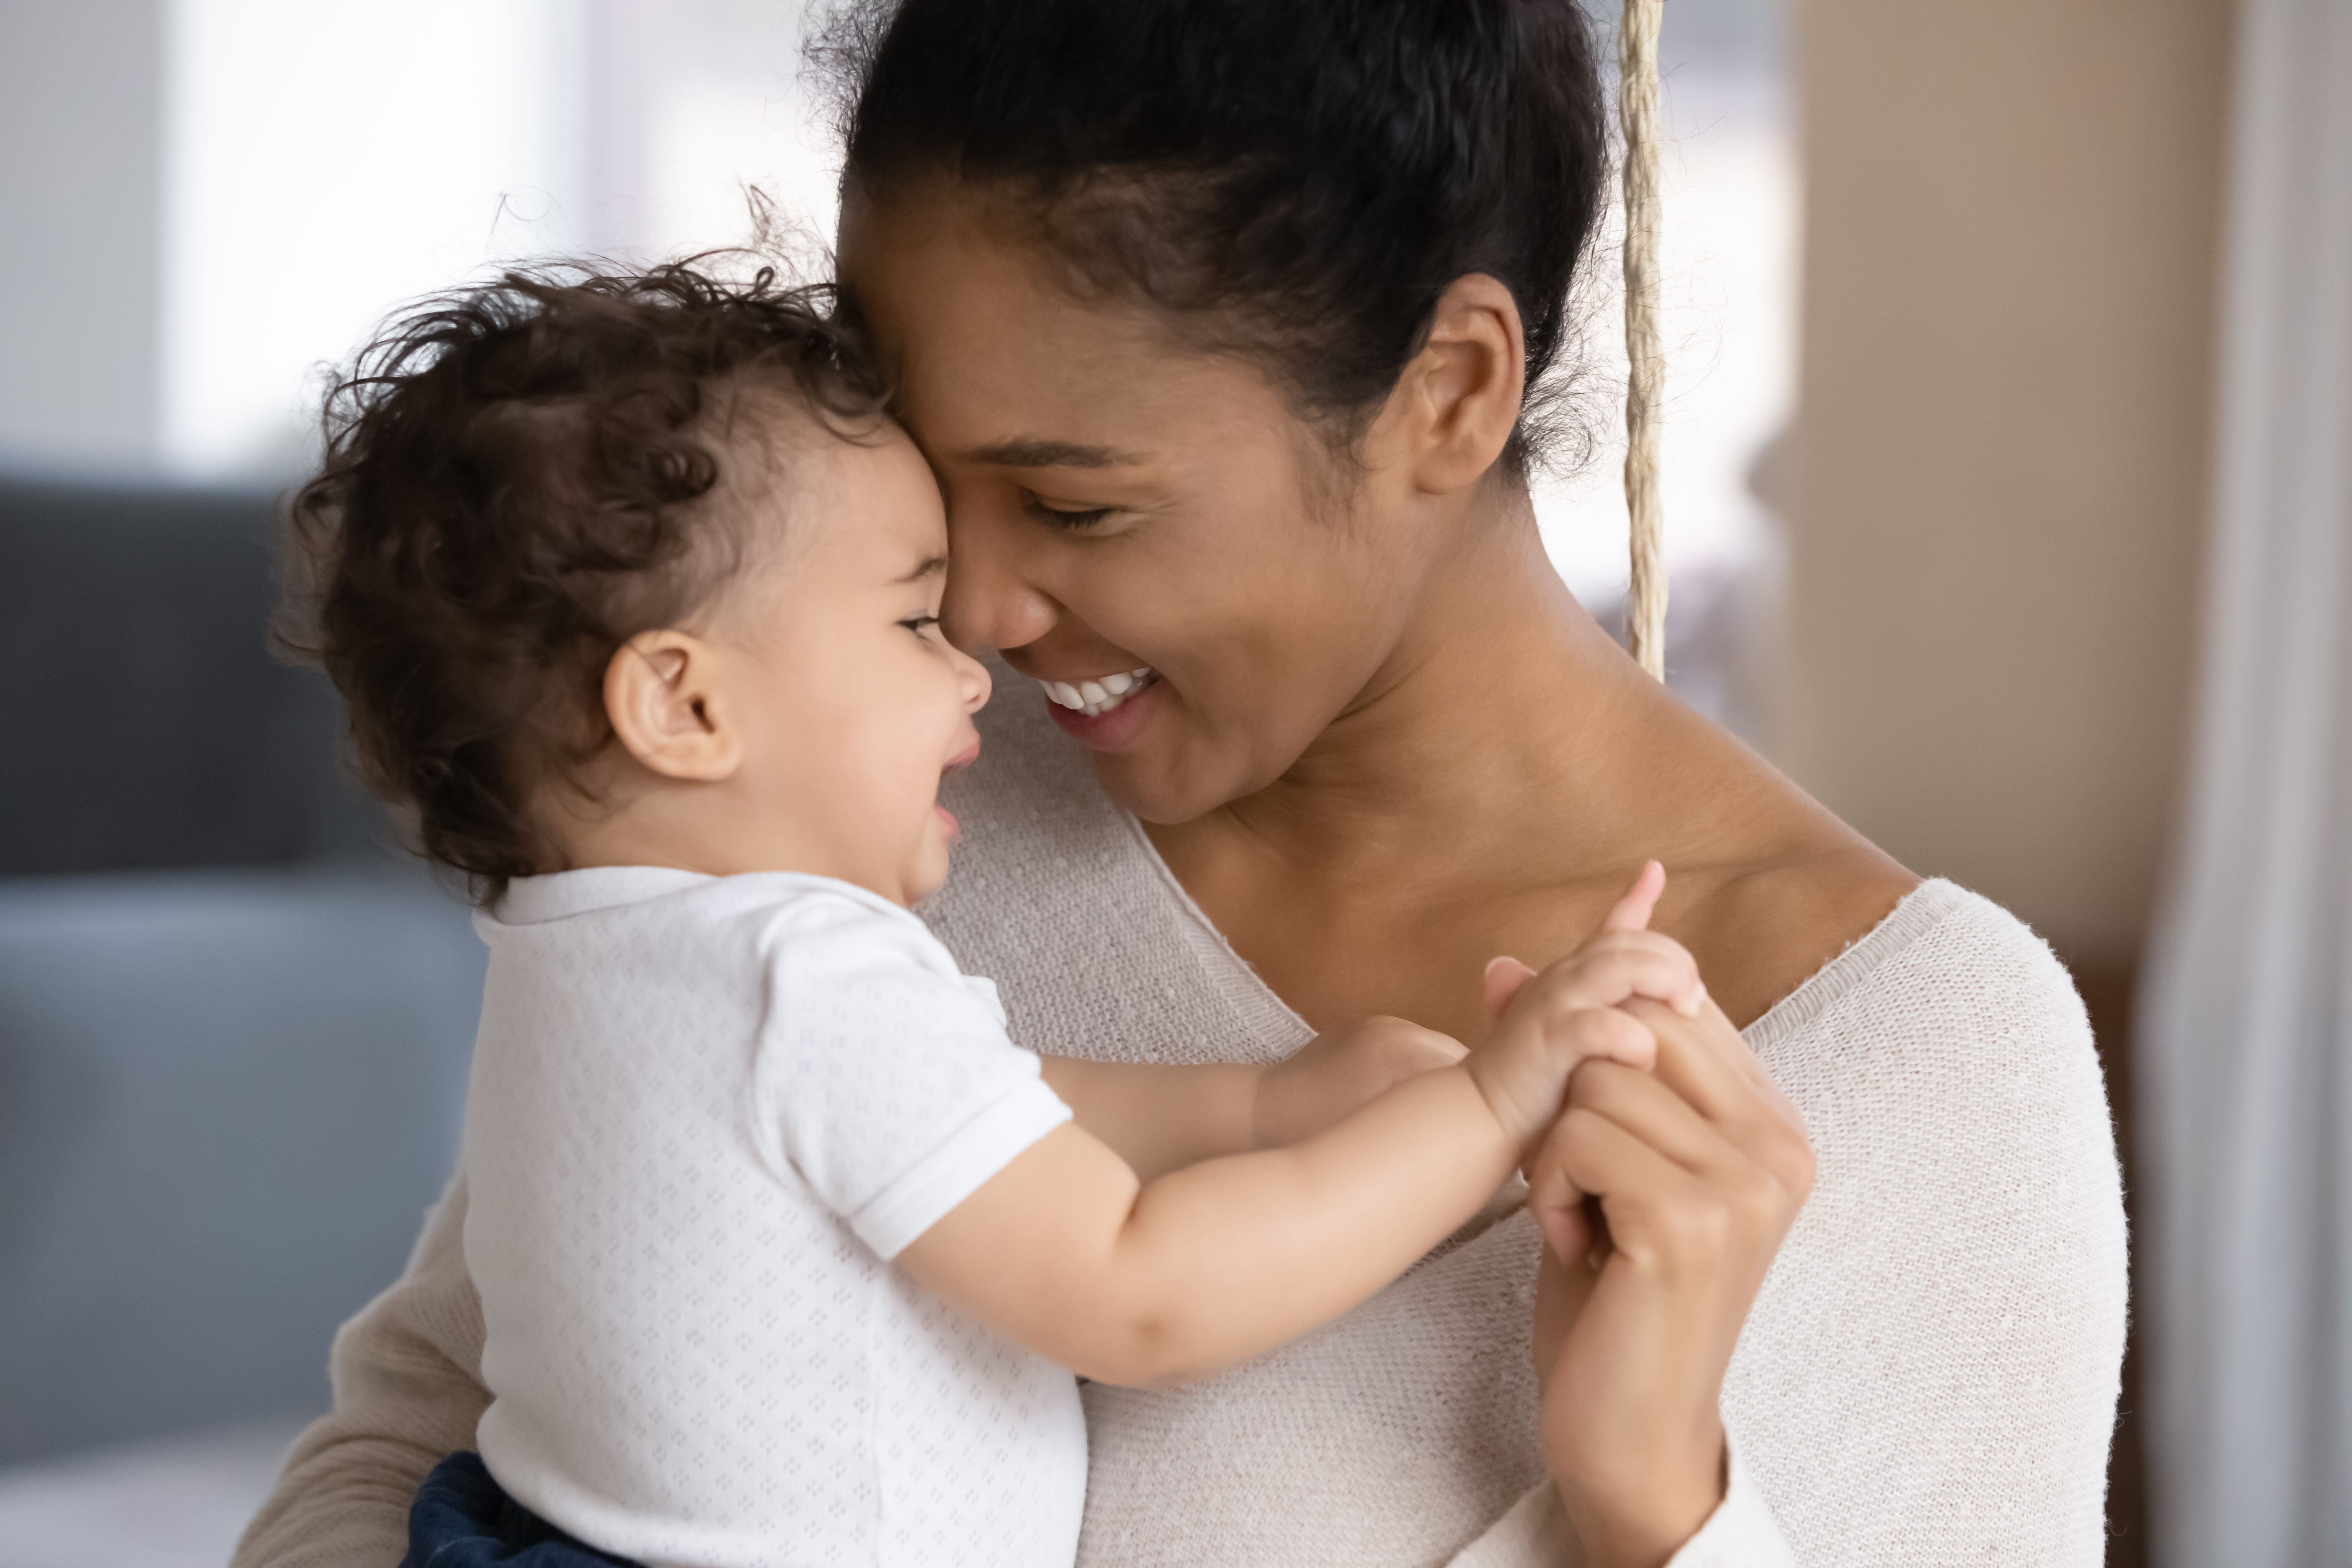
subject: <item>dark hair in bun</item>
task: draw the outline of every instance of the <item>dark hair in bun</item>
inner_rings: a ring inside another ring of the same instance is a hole
[[[845,190],[878,199],[941,176],[983,193],[1021,221],[1078,293],[1144,299],[1170,314],[1183,342],[1257,357],[1305,413],[1350,442],[1421,346],[1437,299],[1460,276],[1485,272],[1509,288],[1525,322],[1528,402],[1507,458],[1521,469],[1559,423],[1573,325],[1570,286],[1600,216],[1609,154],[1591,27],[1572,0],[870,0],[835,16],[818,52],[846,90]]]

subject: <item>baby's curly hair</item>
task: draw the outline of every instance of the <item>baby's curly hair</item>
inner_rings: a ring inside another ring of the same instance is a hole
[[[495,901],[511,878],[550,868],[548,848],[525,807],[543,781],[564,777],[612,739],[601,687],[608,660],[635,634],[673,624],[705,601],[742,554],[739,521],[714,502],[723,461],[752,448],[757,433],[732,428],[747,397],[797,412],[845,440],[875,429],[887,395],[882,375],[825,287],[781,288],[772,268],[738,285],[711,277],[702,257],[637,274],[602,274],[584,263],[557,263],[507,272],[494,283],[427,299],[390,322],[325,398],[323,465],[285,506],[288,588],[276,635],[281,650],[322,666],[346,700],[353,770],[376,795],[413,814],[417,847],[427,858],[465,875],[478,901]],[[786,458],[767,442],[761,459],[780,468]]]

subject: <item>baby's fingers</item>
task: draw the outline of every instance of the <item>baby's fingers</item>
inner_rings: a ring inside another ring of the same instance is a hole
[[[1568,1070],[1572,1073],[1575,1066],[1598,1058],[1646,1072],[1654,1068],[1658,1043],[1654,1031],[1631,1014],[1612,1006],[1577,1008],[1553,1023],[1547,1032],[1556,1047],[1564,1047]]]
[[[1645,930],[1666,884],[1665,871],[1661,863],[1653,859],[1645,862],[1635,882],[1605,916],[1601,928],[1603,931]]]
[[[1538,972],[1516,958],[1497,955],[1486,963],[1482,979],[1483,1012],[1489,1025],[1500,1020],[1528,982],[1537,977]]]
[[[1696,1016],[1704,1005],[1706,993],[1692,954],[1670,938],[1643,930],[1603,931],[1580,950],[1559,963],[1528,987],[1530,1003],[1559,1010],[1587,1006],[1614,1006],[1639,996],[1664,1003],[1687,1017]]]
[[[1515,1139],[1532,1140],[1551,1124],[1567,1104],[1571,1079],[1580,1065],[1599,1058],[1646,1072],[1654,1066],[1658,1038],[1646,1025],[1622,1009],[1603,1006],[1574,1009],[1535,1017],[1516,1016],[1512,1026],[1470,1058],[1470,1068],[1502,1124]]]
[[[1468,1056],[1468,1048],[1454,1037],[1426,1028],[1409,1026],[1400,1032],[1388,1052],[1400,1079],[1457,1064]]]

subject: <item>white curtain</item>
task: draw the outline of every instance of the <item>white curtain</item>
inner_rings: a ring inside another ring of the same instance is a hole
[[[2352,0],[2241,0],[2224,266],[2215,479],[2195,758],[2173,883],[2151,952],[2139,1038],[2142,1302],[2155,1554],[2164,1568],[2352,1568]]]

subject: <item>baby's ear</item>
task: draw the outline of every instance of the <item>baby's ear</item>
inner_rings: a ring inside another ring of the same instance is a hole
[[[730,776],[740,763],[741,746],[721,684],[716,649],[698,637],[673,629],[640,633],[617,650],[608,663],[604,682],[604,710],[619,742],[644,767],[668,777],[692,782],[716,782]]]

